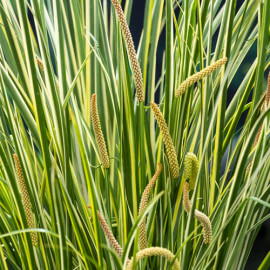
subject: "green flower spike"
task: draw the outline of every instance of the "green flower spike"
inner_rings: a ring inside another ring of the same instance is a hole
[[[195,154],[189,152],[189,153],[186,154],[184,162],[184,178],[189,180],[190,189],[194,189],[196,181],[199,168],[199,162]]]

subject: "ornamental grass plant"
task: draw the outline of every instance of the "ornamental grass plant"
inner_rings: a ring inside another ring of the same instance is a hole
[[[245,269],[260,228],[270,217],[270,75],[267,83],[270,60],[270,0],[252,0],[211,0],[144,0],[142,15],[133,12],[139,1],[125,0],[0,0],[0,269],[180,269],[184,270],[199,269],[233,270]],[[270,253],[266,250],[256,269],[265,270],[270,266]],[[133,30],[131,17],[142,24],[142,29]],[[137,42],[132,41],[134,36],[139,37]],[[247,57],[252,63],[245,64]]]

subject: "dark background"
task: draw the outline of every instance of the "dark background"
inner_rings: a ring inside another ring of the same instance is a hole
[[[257,237],[253,247],[250,253],[249,258],[246,265],[245,270],[252,270],[257,269],[260,264],[267,254],[270,249],[270,220],[267,220],[263,225]],[[130,23],[130,28],[132,35],[134,39],[135,47],[137,48],[143,26],[144,12],[145,5],[145,1],[139,0],[141,1],[134,1],[132,11]],[[257,53],[257,44],[254,44],[250,51],[246,57],[237,74],[231,84],[228,90],[227,104],[229,104],[236,90],[242,81],[247,70],[256,57]],[[157,78],[161,75],[162,60],[162,55],[165,48],[165,31],[163,30],[161,37],[159,41],[156,70],[157,72]],[[245,119],[246,115],[245,114],[241,117],[239,128],[244,124]],[[237,1],[237,10],[239,9],[242,3],[242,0]],[[265,83],[266,81],[268,72],[265,72]],[[217,35],[213,37],[214,41],[217,37]],[[250,99],[251,102],[251,96]]]

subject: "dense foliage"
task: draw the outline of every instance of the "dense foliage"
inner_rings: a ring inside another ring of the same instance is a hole
[[[145,0],[144,17],[131,12],[137,1],[127,0],[122,3],[123,14],[116,0],[101,0],[0,0],[0,245],[0,269],[120,269],[132,266],[129,260],[136,255],[140,269],[178,269],[180,261],[181,269],[244,269],[252,247],[261,225],[270,217],[270,119],[269,114],[270,76],[267,89],[267,71],[270,61],[270,0],[246,0],[239,6],[235,0],[182,0]],[[144,22],[136,55],[128,27],[132,15]],[[202,79],[196,75],[183,91],[177,92],[181,83],[197,72],[211,65],[222,58],[220,65],[206,70]],[[238,86],[236,79],[246,58],[255,47],[256,54]],[[165,48],[162,54],[162,66],[156,65],[163,45],[163,33],[165,33]],[[266,270],[270,263],[270,252],[259,268]],[[184,161],[188,153],[195,164]],[[188,190],[187,180],[192,179],[192,189]],[[186,191],[184,208],[182,199],[184,186]],[[232,93],[232,100],[228,100],[228,93]]]

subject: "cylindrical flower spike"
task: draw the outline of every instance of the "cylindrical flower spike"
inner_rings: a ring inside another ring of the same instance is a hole
[[[190,189],[194,189],[196,181],[199,168],[199,162],[195,154],[189,152],[189,153],[186,154],[184,162],[184,177],[185,179],[189,179],[189,183]]]
[[[152,256],[158,256],[166,258],[169,262],[172,262],[174,259],[174,263],[173,264],[172,269],[175,270],[180,270],[180,263],[178,259],[176,257],[175,261],[174,258],[175,258],[175,256],[172,252],[167,249],[159,247],[149,247],[151,248],[147,248],[140,251],[136,254],[136,262],[144,258]],[[126,270],[130,270],[134,268],[133,267],[134,258],[132,258],[127,266]]]
[[[153,102],[151,102],[151,106],[156,118],[161,131],[163,136],[163,138],[168,156],[170,167],[172,173],[172,177],[174,178],[178,178],[179,176],[179,166],[176,153],[171,136],[170,136],[168,128],[164,118],[158,106]]]
[[[218,68],[223,65],[227,62],[227,57],[225,57],[215,62],[210,66],[207,67],[195,74],[189,77],[183,82],[180,85],[176,91],[175,96],[178,97],[184,94],[187,89],[196,82],[209,75],[215,71]]]
[[[92,95],[91,104],[91,115],[94,132],[97,143],[101,157],[102,164],[104,168],[109,168],[110,164],[109,163],[109,158],[103,134],[101,128],[99,116],[97,107],[96,94],[94,94]]]
[[[139,215],[143,212],[148,202],[148,200],[150,193],[156,182],[161,172],[162,168],[162,164],[160,163],[158,163],[158,168],[156,172],[152,178],[149,182],[142,195],[139,207]],[[144,218],[141,223],[139,227],[139,239],[140,249],[144,249],[147,247],[147,243],[146,226],[145,218]]]
[[[203,227],[203,233],[204,243],[207,244],[211,242],[212,234],[212,228],[210,220],[205,214],[195,209],[194,213],[194,217],[200,221]],[[185,182],[183,193],[183,204],[184,208],[187,213],[190,213],[191,209],[191,205],[189,199],[189,186],[188,182]]]
[[[127,24],[125,16],[120,4],[119,4],[118,0],[111,0],[117,14],[121,28],[123,33],[127,48],[127,50],[131,66],[132,72],[133,72],[136,91],[137,99],[138,97],[139,102],[143,102],[144,100],[144,96],[143,81],[141,69],[138,61],[133,41],[129,28]]]
[[[195,209],[194,215],[201,223],[203,227],[203,234],[204,242],[205,244],[209,244],[211,242],[212,236],[212,228],[211,223],[208,217],[203,213],[202,212]]]
[[[42,61],[37,57],[36,58],[37,64],[38,64],[40,68],[44,71],[44,65]],[[56,81],[56,86],[58,91],[60,91],[59,83]],[[71,120],[71,117],[70,118]]]
[[[259,108],[260,112],[264,113],[267,108],[268,108],[270,100],[270,73],[269,71],[267,82],[267,88],[263,98],[260,104],[259,103]]]
[[[26,184],[25,183],[19,159],[17,154],[13,154],[13,158],[14,160],[17,177],[18,182],[20,191],[21,193],[22,203],[26,217],[28,226],[29,228],[33,228],[35,227],[34,216],[32,210],[32,205],[29,196]],[[35,232],[31,232],[30,234],[33,246],[38,246],[38,240],[37,233]]]
[[[121,258],[123,253],[123,249],[122,248],[118,242],[115,238],[109,226],[105,220],[102,216],[99,211],[97,211],[97,215],[100,225],[103,230],[106,237],[111,245],[115,250],[116,252],[119,256]],[[91,206],[86,206],[91,209]]]
[[[191,204],[189,200],[189,186],[188,182],[185,182],[183,192],[183,205],[186,212],[189,213],[191,210]]]
[[[270,101],[270,73],[269,71],[268,77],[267,90],[265,96],[265,106],[266,108],[264,109],[267,109],[269,105]]]
[[[38,64],[43,71],[44,71],[44,66],[42,61],[37,57],[36,58],[37,64]]]
[[[261,112],[263,113],[268,108],[270,100],[270,71],[268,75],[268,80],[267,89],[265,94],[264,99],[261,106]],[[253,148],[255,148],[257,145],[260,138],[263,126],[263,124],[262,124],[259,129],[257,133],[253,144]],[[252,168],[253,160],[253,156],[249,163],[247,167],[247,172],[250,172],[251,166]]]
[[[260,138],[263,126],[264,125],[261,125],[257,133],[253,144],[253,148],[255,148],[257,145]],[[252,168],[253,160],[253,156],[249,163],[247,167],[247,172],[250,172],[251,166]]]

